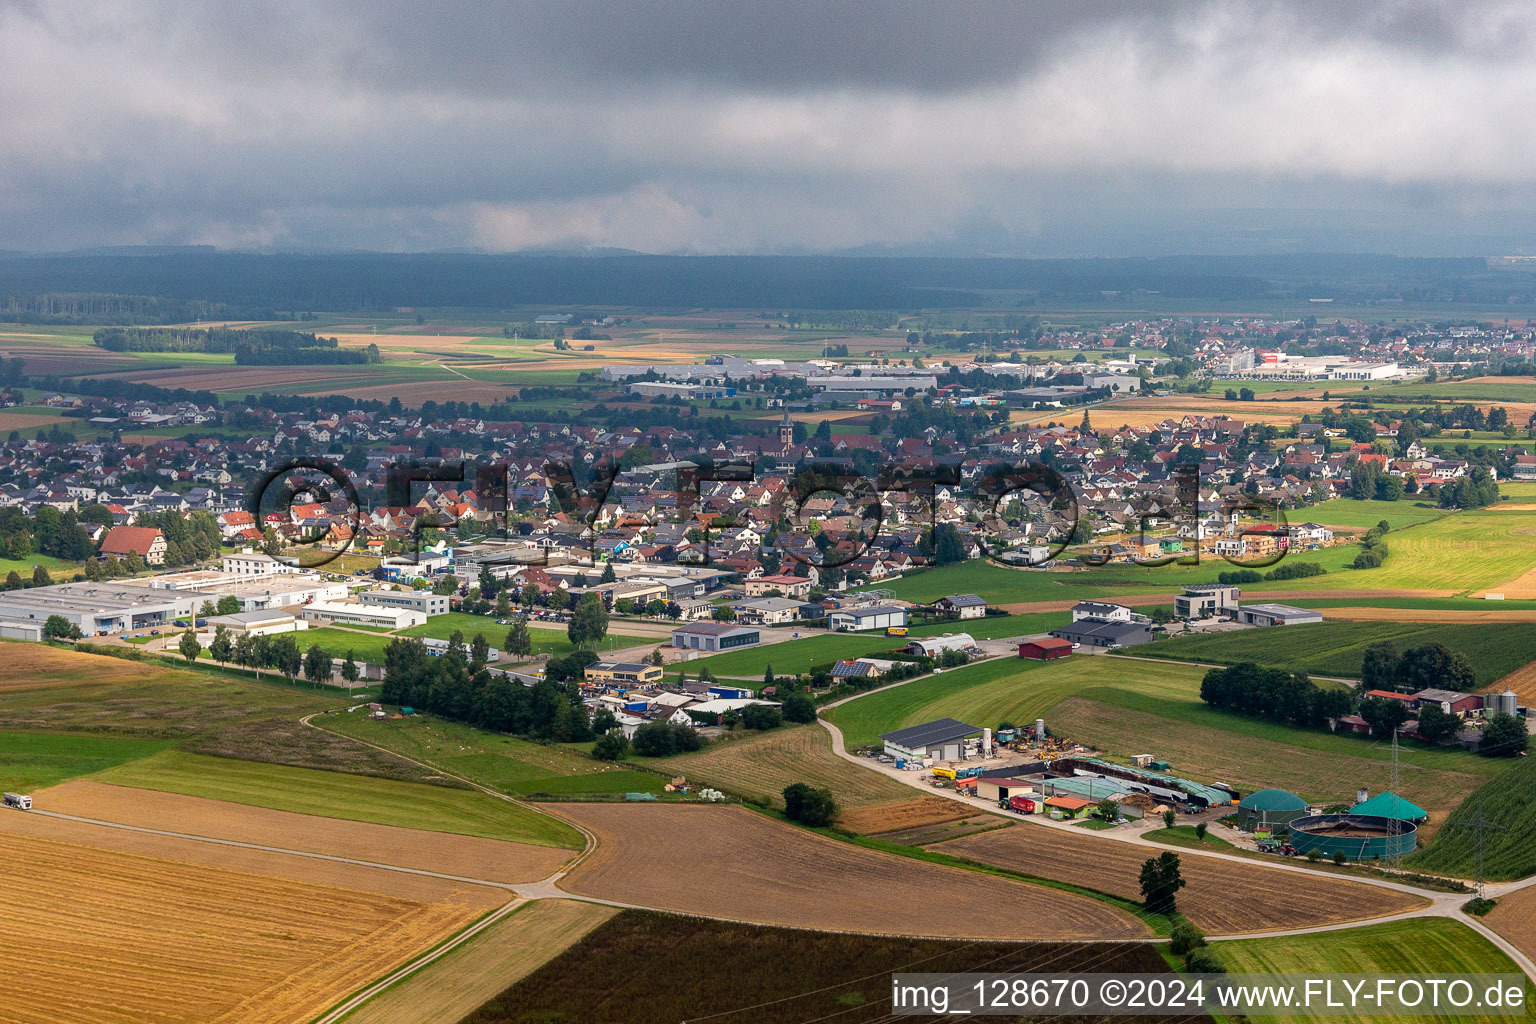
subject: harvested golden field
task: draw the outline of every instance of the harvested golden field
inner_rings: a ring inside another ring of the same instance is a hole
[[[1356,921],[1406,912],[1429,905],[1431,900],[1361,883],[1231,862],[1174,849],[1180,856],[1182,874],[1188,885],[1177,894],[1178,911],[1211,935],[1281,930]],[[928,848],[1035,875],[1080,884],[1132,899],[1140,900],[1139,874],[1142,864],[1160,850],[1023,822],[1014,827],[966,836],[936,844]]]
[[[1536,662],[1531,662],[1495,682],[1486,692],[1501,692],[1507,689],[1515,692],[1519,697],[1522,704],[1529,705],[1536,702]]]
[[[325,885],[425,902],[458,901],[483,911],[507,902],[512,896],[510,889],[476,885],[392,870],[248,849],[33,814],[0,814],[0,834],[58,841],[128,854],[298,882]]]
[[[570,856],[569,852],[550,847],[289,812],[205,798],[76,780],[35,794],[39,806],[65,814],[150,828],[169,829],[190,834],[284,848],[509,883],[534,881],[554,873]]]
[[[792,927],[947,938],[1113,939],[1148,935],[1148,929],[1130,914],[1093,899],[998,877],[872,851],[816,835],[735,806],[681,805],[565,804],[552,809],[596,833],[600,845],[560,883],[567,892],[709,917]],[[698,865],[698,872],[677,871],[679,864]]]
[[[470,923],[482,910],[460,902],[428,903],[141,857],[107,850],[0,834],[0,955],[9,975],[3,1017],[14,1024],[148,1024],[194,1022],[214,1024],[302,1024],[344,995]]]
[[[837,756],[832,750],[830,734],[815,724],[758,733],[714,744],[697,753],[667,759],[667,768],[698,782],[712,784],[743,796],[767,798],[782,809],[782,789],[795,782],[810,781],[832,788],[841,807],[852,808],[891,802],[910,802],[914,795],[911,788]]]
[[[967,815],[968,809],[966,805],[934,795],[922,794],[911,799],[840,809],[837,821],[839,827],[859,833],[870,834],[921,827],[956,820]]]
[[[614,908],[567,899],[543,899],[530,903],[485,930],[473,939],[373,998],[345,1018],[347,1024],[395,1024],[425,1021],[457,1021],[547,963],[618,912]]]
[[[146,663],[104,658],[61,648],[19,642],[3,648],[5,657],[0,658],[0,692],[95,684],[129,685],[160,680],[170,675],[196,679],[187,673],[178,672]]]
[[[1528,957],[1536,959],[1536,887],[1526,887],[1501,897],[1492,911],[1483,919],[1486,924],[1510,942]]]

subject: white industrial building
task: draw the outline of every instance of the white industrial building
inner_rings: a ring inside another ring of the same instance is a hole
[[[326,601],[318,601],[305,606],[302,610],[302,616],[310,622],[392,629],[405,628],[424,624],[428,617],[421,612],[406,608],[389,608],[372,605]]]
[[[421,612],[428,617],[445,614],[450,610],[450,596],[434,594],[430,591],[412,590],[369,590],[359,595],[359,603],[380,607],[405,608]]]
[[[0,593],[0,619],[21,623],[44,622],[52,615],[59,615],[87,636],[122,633],[167,625],[174,620],[191,618],[205,598],[199,594],[106,582],[77,582]]]
[[[961,760],[967,746],[967,739],[980,736],[984,729],[950,718],[945,718],[881,735],[885,754],[895,757],[919,760],[926,758],[949,761]]]
[[[246,634],[257,636],[272,635],[293,632],[308,628],[308,623],[286,611],[278,610],[255,610],[208,617],[204,622],[204,629],[214,632],[221,626],[234,635]]]
[[[844,609],[830,613],[828,617],[828,628],[834,631],[864,631],[896,627],[904,627],[907,623],[907,608],[891,605],[874,605],[872,606]]]

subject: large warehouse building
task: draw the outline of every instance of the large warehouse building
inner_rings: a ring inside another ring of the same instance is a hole
[[[0,618],[20,622],[45,622],[50,616],[59,615],[87,636],[111,633],[121,633],[169,625],[173,620],[190,618],[207,596],[197,593],[102,582],[77,582],[0,593]]]
[[[951,718],[946,718],[881,735],[886,755],[919,760],[930,757],[936,760],[960,760],[964,751],[966,738],[980,735],[983,729]]]

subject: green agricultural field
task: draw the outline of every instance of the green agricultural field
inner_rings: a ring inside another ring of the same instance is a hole
[[[1481,380],[1428,382],[1418,381],[1382,386],[1372,386],[1368,396],[1377,400],[1387,398],[1414,403],[1421,399],[1445,402],[1496,402],[1500,401],[1523,402],[1536,401],[1536,378],[1528,381],[1485,381]]]
[[[25,792],[46,787],[155,754],[169,746],[168,741],[102,736],[78,736],[58,734],[9,732],[0,734],[0,789]]]
[[[1486,831],[1483,836],[1485,873],[1488,878],[1498,880],[1522,878],[1536,872],[1536,844],[1531,843],[1531,836],[1536,833],[1536,757],[1524,757],[1509,761],[1488,759],[1503,769],[1483,785],[1455,811],[1431,843],[1408,858],[1405,863],[1427,871],[1472,878],[1476,868],[1476,833],[1472,826],[1479,814],[1479,804],[1484,821],[1503,829]]]
[[[322,717],[313,721],[325,729],[383,747],[509,795],[583,795],[637,791],[660,792],[666,780],[660,776],[591,759],[558,746],[548,746],[439,719],[419,716],[406,719],[375,721],[356,713]]]
[[[1479,687],[1488,686],[1536,658],[1536,623],[1499,623],[1453,624],[1333,621],[1322,623],[1236,631],[1155,641],[1136,650],[1136,655],[1219,664],[1232,664],[1249,661],[1277,668],[1358,680],[1365,648],[1374,643],[1391,642],[1400,652],[1434,642],[1466,655],[1475,671]]]
[[[1385,563],[1376,569],[1337,573],[1300,582],[1307,589],[1438,589],[1459,592],[1495,590],[1536,567],[1536,511],[1465,511],[1387,535],[1384,541],[1390,553]]]
[[[1339,498],[1286,513],[1289,522],[1313,522],[1330,526],[1357,528],[1363,530],[1376,526],[1379,521],[1386,520],[1393,531],[1409,526],[1430,521],[1449,515],[1450,511],[1406,498],[1395,502],[1377,501],[1360,501],[1347,498]]]
[[[1213,946],[1230,973],[1288,973],[1315,974],[1335,973],[1424,976],[1457,973],[1522,974],[1520,969],[1502,950],[1466,925],[1448,918],[1422,918],[1306,935],[1224,941]],[[1442,1016],[1433,1018],[1460,1022],[1512,1020],[1510,1015]],[[1388,1019],[1380,1016],[1327,1016],[1328,1021],[1372,1022]],[[1312,1020],[1310,1016],[1264,1016],[1263,1021]],[[1527,983],[1527,1002],[1532,989]]]
[[[227,801],[325,817],[506,840],[577,850],[585,844],[578,832],[555,819],[477,791],[427,787],[418,784],[169,751],[165,751],[142,760],[114,767],[93,776],[93,781]]]

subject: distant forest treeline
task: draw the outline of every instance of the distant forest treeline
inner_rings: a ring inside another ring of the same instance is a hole
[[[321,338],[312,333],[281,329],[232,330],[227,328],[115,328],[97,330],[92,338],[98,347],[115,352],[185,352],[235,354],[235,363],[245,365],[345,364],[379,363],[382,357],[376,345],[353,349],[342,349],[335,338]]]
[[[376,254],[320,255],[181,252],[38,257],[0,256],[0,279],[19,304],[44,309],[46,295],[66,300],[48,315],[111,316],[94,322],[145,322],[138,316],[154,308],[160,323],[211,316],[219,310],[395,311],[400,308],[500,310],[545,306],[625,306],[766,310],[941,310],[1050,301],[1123,303],[1128,296],[1143,294],[1176,300],[1334,299],[1343,301],[1536,303],[1536,272],[1519,267],[1491,266],[1481,258],[1425,259],[1362,255],[1327,255],[1066,259],[767,256]]]
[[[86,292],[80,293],[43,292],[31,294],[0,294],[0,322],[49,325],[130,324],[172,323],[199,320],[245,319],[261,320],[274,319],[274,312],[269,308],[237,308],[218,303],[193,299],[172,299],[156,296]]]

